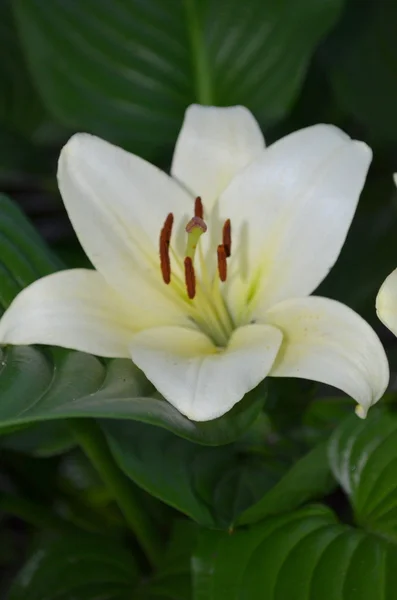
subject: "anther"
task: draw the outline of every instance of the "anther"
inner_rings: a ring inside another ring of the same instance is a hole
[[[197,196],[195,200],[195,210],[194,208],[195,217],[200,217],[198,218],[203,219],[203,208],[202,201],[200,196]]]
[[[174,218],[171,212],[167,217],[164,224],[160,234],[159,253],[160,251],[160,266],[162,274],[163,279],[166,284],[169,284],[171,280],[171,266],[169,252],[169,248]]]
[[[224,224],[223,229],[223,245],[226,253],[226,257],[230,257],[231,253],[231,223],[230,219],[227,219]]]
[[[185,276],[185,280],[187,292],[189,299],[193,299],[195,297],[196,289],[196,284],[195,273],[193,263],[191,257],[186,257],[184,260]]]
[[[226,250],[223,244],[219,244],[217,248],[218,267],[219,277],[222,282],[225,282],[227,278],[227,257]]]

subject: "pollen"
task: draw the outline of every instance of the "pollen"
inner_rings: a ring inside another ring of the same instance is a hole
[[[163,227],[160,234],[159,248],[160,258],[160,266],[163,279],[166,284],[169,284],[171,280],[171,265],[170,261],[169,248],[174,218],[172,213],[169,213],[166,219]]]
[[[217,248],[218,269],[219,277],[222,282],[225,282],[227,278],[227,255],[225,247],[223,244],[219,244]]]
[[[189,256],[184,259],[185,277],[186,288],[189,299],[194,299],[196,292],[196,283],[195,272],[192,260]]]
[[[199,217],[201,219],[205,218],[204,217],[203,210],[203,206],[202,201],[200,196],[198,196],[195,200],[195,207],[194,209],[195,217]]]
[[[223,235],[223,245],[226,253],[226,257],[230,257],[231,253],[231,223],[230,219],[227,219],[224,224],[222,233]]]

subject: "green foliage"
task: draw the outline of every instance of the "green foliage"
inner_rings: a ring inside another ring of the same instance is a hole
[[[167,600],[189,600],[191,591],[190,563],[189,557],[194,547],[197,534],[193,524],[177,520],[157,573],[152,579],[142,577],[139,571],[137,562],[121,542],[90,534],[65,534],[60,538],[43,536],[24,567],[15,579],[8,600],[78,600],[149,600],[153,598]]]
[[[135,587],[138,580],[138,569],[130,553],[116,543],[112,543],[109,539],[81,534],[82,535],[65,535],[61,538],[40,544],[30,558],[14,583],[9,600],[69,600],[73,598],[77,600],[126,600],[131,597],[131,590]]]
[[[223,444],[233,441],[252,423],[260,410],[263,402],[260,394],[249,397],[234,410],[223,417],[210,422],[198,423],[190,421],[164,400],[155,397],[141,373],[128,359],[114,359],[105,365],[98,359],[90,355],[78,352],[58,352],[54,355],[32,347],[14,346],[0,349],[0,430],[12,426],[48,420],[83,417],[123,419],[142,421],[163,427],[181,436],[199,443],[212,445]]]
[[[128,476],[147,491],[202,524],[211,527],[231,528],[236,523],[249,523],[257,521],[270,514],[277,514],[297,507],[307,500],[320,497],[332,489],[332,479],[326,458],[325,446],[319,447],[303,458],[288,470],[288,465],[279,458],[276,453],[265,456],[252,455],[243,442],[219,448],[206,448],[175,437],[167,431],[156,429],[137,423],[132,424],[107,422],[103,425],[112,451],[119,465]]]
[[[379,411],[373,414],[371,418],[365,421],[349,418],[340,425],[331,438],[329,446],[329,453],[330,463],[335,476],[349,497],[356,522],[367,529],[378,533],[397,542],[397,480],[396,476],[397,454],[397,416]]]
[[[231,535],[219,532],[203,531],[193,560],[195,600],[232,600],[238,598],[276,600],[319,598],[323,600],[371,600],[382,597],[386,600],[394,600],[397,581],[397,547],[387,541],[356,529],[340,524],[329,509],[319,506],[305,508],[299,511],[271,519]]]
[[[37,279],[61,268],[61,263],[50,251],[32,226],[27,220],[19,208],[5,196],[0,194],[0,273],[1,277],[0,294],[0,309],[1,313],[7,308],[19,291]]]
[[[194,102],[219,105],[243,104],[251,108],[260,120],[267,122],[281,118],[291,105],[300,87],[311,55],[322,36],[335,22],[341,6],[341,0],[302,0],[298,5],[295,0],[269,1],[254,0],[248,5],[237,0],[172,0],[166,4],[160,0],[144,2],[133,0],[111,3],[104,0],[92,0],[65,2],[53,0],[50,11],[46,0],[15,0],[15,13],[26,55],[39,90],[48,108],[60,121],[79,129],[85,129],[103,136],[141,154],[155,155],[162,146],[174,143],[186,106]]]
[[[395,24],[397,17],[397,5],[389,0],[379,0],[375,2],[358,2],[352,3],[333,45],[331,79],[338,103],[344,109],[366,128],[371,138],[377,142],[394,143],[397,135],[397,120],[396,107],[397,85],[396,77],[397,61],[397,50],[395,42]],[[354,27],[353,35],[346,35],[346,31]]]

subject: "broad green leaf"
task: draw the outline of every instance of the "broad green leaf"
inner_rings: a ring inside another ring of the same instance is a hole
[[[171,535],[160,564],[151,578],[140,576],[134,558],[117,541],[94,534],[83,534],[63,535],[61,539],[43,538],[14,581],[8,600],[129,600],[133,598],[139,600],[161,599],[166,600],[189,600],[191,596],[191,583],[190,558],[196,543],[197,529],[191,521],[176,521],[172,528]]]
[[[285,465],[275,458],[252,456],[245,452],[243,443],[213,448],[204,447],[176,437],[163,429],[151,427],[141,423],[109,422],[102,424],[112,452],[120,468],[136,483],[151,494],[186,514],[202,525],[227,528],[232,527],[240,513],[260,499],[277,481],[285,470]]]
[[[192,102],[219,105],[245,104],[265,123],[280,119],[288,111],[298,92],[314,49],[339,16],[342,0],[273,0],[253,0],[248,5],[240,0],[170,0],[167,4],[160,0],[122,0],[110,3],[106,0],[65,1],[61,0],[15,0],[14,7],[20,34],[33,75],[43,99],[50,111],[63,123],[101,135],[139,153],[154,154],[165,145],[173,143],[182,120],[184,109]]]
[[[53,165],[47,148],[63,135],[61,128],[50,122],[49,117],[31,79],[15,25],[12,8],[13,0],[1,0],[0,5],[0,160],[0,180],[25,182],[27,174],[37,177],[49,173]]]
[[[0,448],[3,448],[39,457],[48,457],[64,453],[75,445],[75,441],[66,424],[61,421],[55,422],[45,422],[37,424],[17,427],[12,427],[8,430],[0,430]]]
[[[379,532],[397,541],[397,415],[373,409],[368,418],[362,421],[353,416],[344,421],[337,429],[331,438],[329,444],[329,458],[331,467],[336,478],[349,497],[353,509],[356,522],[368,530]]]
[[[305,508],[286,515],[268,519],[245,530],[238,530],[232,534],[202,530],[193,560],[194,600],[306,600],[310,599],[333,600],[394,600],[397,586],[397,546],[383,539],[348,526],[339,524],[330,510],[323,506]]]
[[[72,600],[130,600],[133,596],[133,592],[139,580],[139,575],[133,557],[121,546],[115,541],[98,536],[81,534],[66,536],[47,543],[37,548],[15,580],[9,596],[9,600]]]
[[[106,366],[94,356],[78,352],[58,352],[56,359],[33,347],[9,346],[0,351],[0,429],[22,424],[58,419],[87,417],[135,420],[163,427],[181,436],[203,444],[215,445],[228,443],[240,436],[256,417],[262,406],[262,398],[258,397],[244,399],[235,409],[223,417],[206,423],[197,423],[190,421],[164,400],[147,395],[147,382],[132,362],[126,359],[115,359],[108,362]]]
[[[394,142],[397,138],[397,113],[396,109],[397,83],[396,73],[397,67],[397,54],[395,24],[397,17],[397,4],[389,0],[371,0],[366,2],[351,2],[346,17],[329,50],[331,66],[331,80],[339,106],[355,119],[365,126],[371,138],[377,141]]]
[[[7,308],[19,291],[40,277],[50,273],[61,268],[61,263],[49,250],[43,241],[18,207],[5,196],[0,194],[0,314]]]
[[[143,584],[141,588],[146,589],[146,594],[151,593],[156,599],[161,594],[173,600],[190,600],[192,596],[192,589],[190,560],[197,541],[198,528],[192,521],[186,520],[177,520],[174,525],[164,558],[153,578],[147,582],[147,585]]]
[[[323,397],[315,399],[308,407],[302,417],[302,424],[301,435],[305,442],[312,446],[314,446],[328,439],[332,433],[342,420],[351,415],[353,411],[353,401],[349,398],[344,396]]]
[[[238,519],[238,524],[254,523],[266,517],[295,509],[308,500],[320,499],[325,495],[331,492],[336,485],[331,473],[327,458],[327,444],[321,444],[297,461],[281,479],[255,504],[242,513]]]
[[[44,111],[41,102],[34,89],[25,62],[25,58],[22,51],[15,26],[12,10],[12,0],[3,0],[0,4],[0,52],[1,56],[0,69],[0,119],[1,127],[6,124],[11,130],[28,138],[40,124],[44,117]]]

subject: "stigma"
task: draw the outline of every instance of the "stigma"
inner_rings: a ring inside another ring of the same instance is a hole
[[[204,211],[201,197],[196,197],[194,205],[194,216],[190,219],[185,228],[187,236],[185,254],[183,262],[184,270],[184,282],[188,299],[193,300],[196,295],[196,288],[197,284],[194,264],[197,247],[201,236],[206,233],[208,228],[204,218]],[[160,269],[164,283],[168,285],[171,281],[171,275],[170,246],[174,217],[172,213],[168,213],[160,233],[159,247],[160,263]],[[227,260],[231,254],[231,222],[228,218],[223,225],[222,234],[222,243],[218,245],[216,258],[217,262],[217,271],[220,282],[225,282],[227,278]]]

